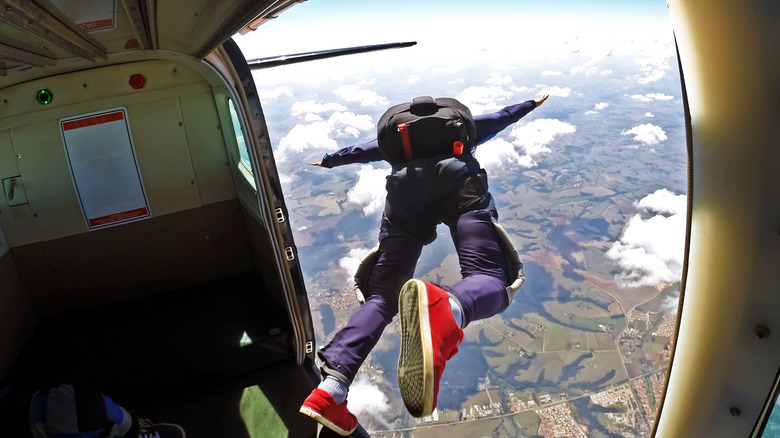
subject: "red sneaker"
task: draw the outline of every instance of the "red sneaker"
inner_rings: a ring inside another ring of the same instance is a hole
[[[431,414],[437,403],[439,384],[446,362],[458,352],[458,346],[463,338],[463,331],[456,323],[451,311],[447,292],[435,285],[413,279],[405,283],[401,290],[399,300],[399,317],[401,325],[401,346],[398,364],[398,374],[400,391],[404,402],[409,412],[416,417],[423,417]]]
[[[358,422],[357,418],[347,409],[347,403],[338,404],[329,393],[316,387],[304,402],[299,411],[300,412],[314,419],[326,427],[342,436],[349,436],[357,428]]]

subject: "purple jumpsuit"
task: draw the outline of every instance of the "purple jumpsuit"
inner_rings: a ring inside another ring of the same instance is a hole
[[[346,324],[318,354],[323,363],[322,370],[349,385],[367,356],[376,344],[384,330],[398,312],[398,298],[402,285],[412,277],[423,246],[434,240],[436,224],[441,223],[448,225],[459,259],[462,280],[451,286],[442,285],[460,304],[463,310],[464,327],[472,321],[488,318],[503,311],[510,303],[505,289],[511,281],[505,253],[493,222],[499,218],[492,196],[487,190],[487,177],[471,153],[460,156],[444,155],[395,164],[388,178],[386,208],[380,224],[378,257],[368,279],[365,303],[351,314]],[[476,128],[475,146],[488,140],[508,126],[516,122],[535,108],[535,102],[531,100],[507,107],[497,112],[474,117]],[[370,162],[382,160],[376,140],[345,148],[323,157],[322,165],[329,168],[345,164]]]

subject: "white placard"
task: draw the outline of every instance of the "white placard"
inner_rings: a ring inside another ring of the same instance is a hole
[[[76,23],[84,31],[89,32],[113,29],[116,21],[115,17],[116,5],[116,0],[51,0],[51,2]]]
[[[1,257],[7,252],[8,252],[9,248],[6,241],[1,226],[0,228],[0,257]]]
[[[116,225],[150,217],[151,213],[137,161],[127,118],[126,109],[119,108],[100,112],[60,119],[60,125],[70,170],[77,196],[88,227],[93,229]]]

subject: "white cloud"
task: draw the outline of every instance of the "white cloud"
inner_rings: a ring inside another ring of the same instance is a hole
[[[651,102],[653,99],[645,95],[637,94],[636,94],[629,96],[633,99],[638,100],[642,102]]]
[[[303,159],[303,157],[290,157],[291,154],[300,154],[305,152],[305,156],[310,158],[314,155],[320,155],[323,151],[330,152],[337,149],[339,144],[337,140],[349,139],[354,140],[364,133],[374,130],[376,126],[369,115],[359,115],[349,112],[335,112],[326,120],[316,116],[312,118],[307,117],[307,120],[314,120],[307,124],[297,124],[279,141],[275,155],[280,162],[289,159]]]
[[[655,54],[636,58],[633,61],[640,66],[640,70],[644,73],[634,76],[640,84],[647,84],[658,81],[665,76],[665,71],[669,69],[670,67],[667,61],[668,55],[658,55]]]
[[[571,93],[571,89],[567,87],[549,86],[537,84],[537,87],[541,87],[541,91],[539,93],[543,95],[547,94],[551,96],[568,97]]]
[[[671,215],[684,215],[687,210],[687,204],[685,195],[677,195],[666,189],[660,189],[653,193],[634,203],[639,209],[652,212]]]
[[[581,65],[573,67],[568,71],[572,74],[580,74],[591,75],[599,72],[599,68],[596,66],[606,57],[611,55],[613,51],[612,46],[615,42],[607,41],[602,41],[598,43],[591,40],[587,46],[580,46],[577,52],[580,54],[585,54],[591,57]]]
[[[636,94],[629,96],[633,99],[638,100],[642,102],[650,102],[656,100],[667,101],[675,98],[672,96],[666,95],[662,93],[649,93],[644,95],[640,94]]]
[[[390,101],[385,97],[380,95],[374,91],[364,89],[359,85],[340,85],[333,93],[338,95],[343,99],[349,102],[359,102],[361,106],[370,106],[372,107],[388,105]]]
[[[362,165],[358,172],[358,180],[347,194],[347,200],[362,207],[364,215],[368,216],[382,212],[384,207],[386,178],[390,171],[390,168],[375,168],[370,165]]]
[[[362,373],[358,375],[350,386],[347,400],[348,404],[348,409],[356,416],[370,429],[381,428],[385,429],[389,428],[390,421],[393,417],[392,406],[386,394],[381,390],[379,386],[370,380],[366,375]],[[374,377],[374,379],[379,379],[379,377]]]
[[[409,85],[410,84],[414,84],[419,82],[421,78],[419,75],[413,74],[409,76],[407,81]]]
[[[469,86],[456,95],[456,99],[468,107],[474,115],[484,114],[485,113],[495,111],[505,106],[504,102],[514,94],[512,92],[500,86]]]
[[[318,114],[314,113],[306,113],[304,117],[303,118],[305,122],[310,123],[321,121],[324,121],[323,117]]]
[[[592,110],[586,111],[585,115],[586,114],[595,114],[602,110],[608,108],[609,104],[605,102],[599,102],[594,105],[594,109]]]
[[[347,256],[339,259],[339,265],[345,272],[347,277],[346,280],[346,284],[351,284],[354,280],[354,276],[358,269],[359,265],[372,249],[370,248],[351,248],[348,252]]]
[[[541,154],[551,152],[547,146],[554,141],[556,137],[566,134],[570,134],[576,132],[576,126],[556,119],[538,119],[526,124],[514,126],[510,134],[514,139],[513,144],[522,147],[526,155],[533,158]]]
[[[674,99],[674,97],[661,93],[651,93],[647,94],[647,96],[655,100],[661,100],[663,101],[670,100]]]
[[[292,115],[297,116],[304,114],[314,113],[315,114],[330,112],[342,111],[342,112],[347,110],[346,106],[336,103],[318,103],[313,100],[296,102],[292,105],[291,111]]]
[[[568,73],[575,74],[581,74],[590,75],[598,72],[598,68],[594,66],[588,66],[582,65],[580,66],[576,66],[570,69]]]
[[[530,155],[519,156],[513,144],[503,139],[493,139],[481,145],[476,149],[475,156],[480,163],[482,167],[489,171],[502,168],[514,168],[518,166],[525,167],[531,167],[537,164]]]
[[[655,82],[661,79],[665,76],[665,72],[662,70],[653,70],[643,76],[639,75],[636,76],[639,83],[645,85],[650,83]]]
[[[655,54],[646,56],[638,57],[634,59],[634,63],[639,65],[641,69],[645,70],[660,69],[666,70],[670,68],[667,60],[668,56],[668,52],[660,52],[667,54],[657,55]]]
[[[634,204],[644,213],[654,215],[645,220],[640,213],[630,219],[619,240],[607,251],[606,256],[617,264],[622,272],[616,276],[616,280],[621,287],[658,286],[664,283],[675,282],[681,280],[684,253],[686,218],[686,196],[674,194],[665,189],[661,189]]]
[[[292,92],[285,86],[280,86],[270,90],[258,89],[258,95],[261,100],[269,100],[278,98],[281,96],[293,96]]]
[[[664,313],[673,315],[677,313],[679,306],[679,291],[676,291],[675,295],[671,296],[666,296],[662,301],[660,307],[660,311]]]
[[[564,74],[560,71],[550,70],[546,70],[541,73],[541,76],[561,76]]]
[[[359,115],[349,112],[336,112],[330,116],[327,123],[331,130],[331,134],[338,139],[343,138],[355,138],[359,137],[361,133],[371,131],[375,129],[375,125],[371,117],[367,115]]]
[[[655,117],[652,113],[648,112],[647,112],[643,115],[648,118],[652,118]]]
[[[627,131],[623,131],[621,135],[634,135],[634,140],[645,144],[646,145],[654,145],[664,141],[668,138],[662,128],[652,124],[648,123],[636,126]]]
[[[485,83],[492,86],[497,86],[512,85],[513,81],[511,77],[507,76],[503,76],[497,72],[492,72],[491,77],[486,80]]]
[[[289,154],[296,153],[300,153],[306,150],[316,150],[318,151],[335,149],[337,145],[336,141],[330,137],[327,122],[323,121],[319,121],[311,124],[297,124],[280,140],[275,154],[280,161],[284,161]]]

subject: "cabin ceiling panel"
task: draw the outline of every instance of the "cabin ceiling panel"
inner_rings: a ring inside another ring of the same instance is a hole
[[[0,89],[12,84],[44,76],[124,61],[113,55],[142,53],[154,56],[157,50],[186,54],[199,59],[205,56],[237,32],[259,17],[274,17],[291,6],[306,0],[202,0],[180,1],[144,0],[81,0],[77,2],[62,0],[0,0],[0,39],[0,60],[5,66],[0,65]],[[109,12],[91,13],[89,9],[104,10]],[[22,44],[8,45],[6,41],[16,41]]]
[[[106,51],[102,44],[80,28],[68,17],[61,11],[47,0],[35,0],[31,1],[17,0],[6,0],[0,3],[0,20],[32,36],[44,41],[49,45],[58,46],[75,55],[87,59],[106,58]]]

